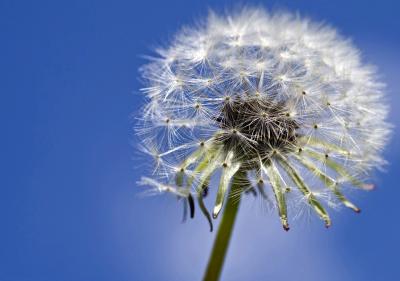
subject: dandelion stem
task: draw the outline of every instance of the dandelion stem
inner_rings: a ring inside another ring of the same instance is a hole
[[[231,236],[235,220],[240,203],[241,195],[241,179],[246,176],[245,172],[239,169],[234,176],[233,180],[226,204],[219,227],[214,243],[211,255],[209,259],[206,271],[204,276],[203,281],[214,281],[219,280]]]

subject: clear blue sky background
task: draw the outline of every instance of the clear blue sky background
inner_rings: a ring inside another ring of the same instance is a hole
[[[219,10],[234,5],[228,1],[116,1],[13,1],[1,0],[0,5],[0,61],[1,129],[0,226],[0,281],[53,281],[200,280],[213,240],[206,223],[200,216],[185,224],[180,224],[181,206],[169,197],[139,198],[135,183],[142,173],[138,156],[134,153],[130,114],[138,109],[142,99],[135,93],[139,88],[137,69],[144,62],[139,55],[150,53],[150,48],[169,39],[179,27],[205,15],[209,7]],[[295,222],[289,233],[282,232],[275,214],[264,214],[257,202],[249,198],[241,208],[222,280],[353,280],[400,280],[399,204],[400,138],[397,129],[385,153],[390,163],[386,173],[377,173],[377,191],[354,194],[364,212],[357,216],[345,209],[335,214],[332,229],[326,230],[318,220]],[[256,2],[271,8],[284,8],[333,24],[343,34],[351,37],[363,51],[363,60],[378,65],[383,80],[388,84],[388,95],[392,105],[391,119],[399,128],[400,112],[399,45],[400,39],[399,4],[394,0],[369,1],[297,0]]]

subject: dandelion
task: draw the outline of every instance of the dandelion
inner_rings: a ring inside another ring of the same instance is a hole
[[[385,121],[388,110],[383,100],[383,85],[377,79],[373,68],[362,64],[358,52],[349,41],[338,35],[334,29],[286,13],[270,14],[260,9],[244,9],[233,15],[219,16],[212,12],[204,23],[191,28],[183,28],[176,36],[169,47],[158,49],[157,54],[140,70],[147,86],[141,90],[148,98],[137,129],[144,150],[153,157],[156,164],[152,179],[144,177],[141,183],[151,186],[160,193],[170,193],[182,200],[193,217],[196,204],[213,229],[212,220],[217,218],[226,204],[205,280],[218,279],[242,193],[250,192],[274,205],[284,230],[289,230],[289,209],[294,218],[306,207],[311,210],[329,227],[332,223],[326,207],[341,204],[357,213],[361,210],[345,196],[346,189],[356,188],[366,190],[374,188],[367,181],[373,168],[380,168],[385,162],[380,154],[390,133],[390,125]],[[204,200],[212,190],[217,194],[212,210],[207,210]],[[215,178],[220,184],[213,184]]]

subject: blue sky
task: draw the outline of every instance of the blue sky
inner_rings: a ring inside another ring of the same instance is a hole
[[[139,55],[151,53],[151,47],[166,42],[182,24],[189,24],[206,14],[209,7],[222,11],[237,4],[228,1],[5,1],[0,1],[0,61],[1,127],[0,262],[0,280],[9,281],[200,280],[213,240],[202,217],[198,217],[185,224],[180,224],[181,206],[169,197],[140,198],[136,182],[143,172],[139,165],[143,160],[134,152],[131,114],[137,111],[142,101],[137,91],[139,87],[137,68],[145,62]],[[400,268],[398,264],[400,248],[399,201],[400,137],[397,128],[385,153],[390,164],[385,173],[377,173],[375,192],[356,194],[356,200],[364,211],[358,216],[344,210],[334,214],[333,227],[327,231],[317,219],[297,221],[288,233],[282,231],[274,214],[266,214],[250,198],[242,204],[222,280],[394,280],[399,278]],[[350,37],[363,52],[364,61],[377,65],[383,81],[387,83],[388,97],[392,105],[391,120],[398,128],[400,118],[399,73],[400,21],[398,15],[400,7],[395,1],[298,1],[256,1],[271,9],[284,8],[333,25],[343,34]]]

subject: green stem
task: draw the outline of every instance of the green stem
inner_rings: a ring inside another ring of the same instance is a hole
[[[233,180],[226,204],[216,237],[214,243],[212,251],[207,267],[203,280],[204,281],[215,281],[219,280],[231,236],[235,220],[240,203],[241,195],[241,181],[245,176],[245,172],[240,170],[234,175]]]

